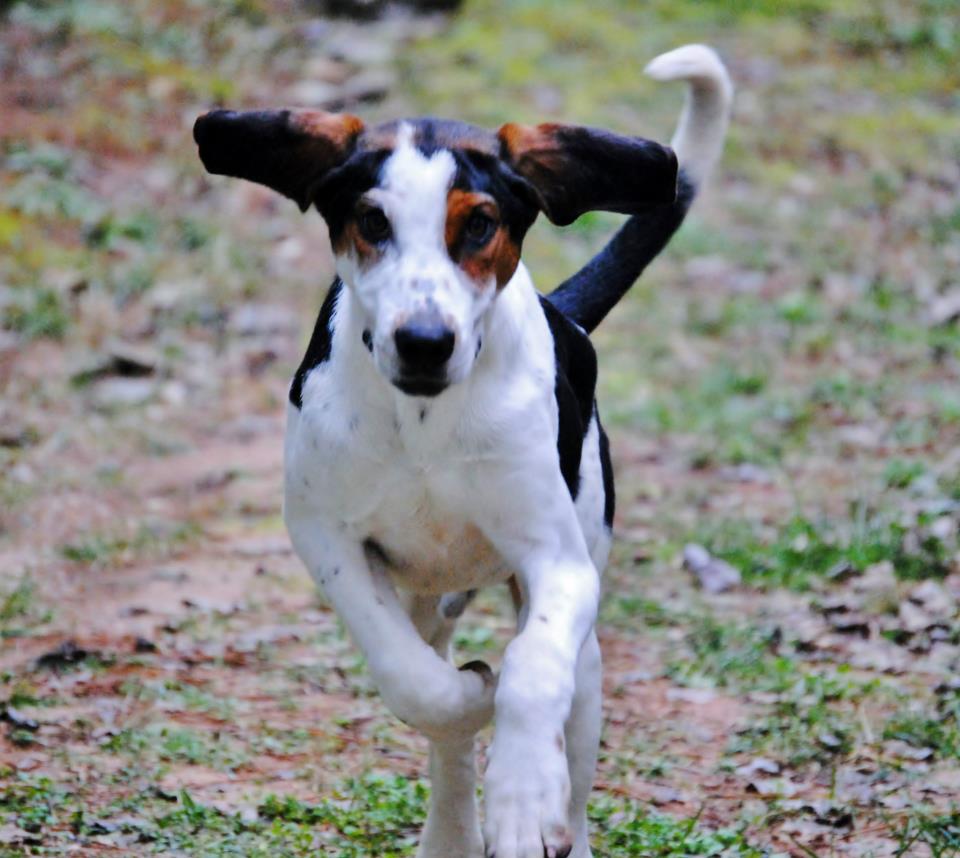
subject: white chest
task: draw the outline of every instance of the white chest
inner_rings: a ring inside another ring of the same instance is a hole
[[[419,593],[442,593],[475,588],[506,578],[511,574],[477,525],[477,500],[492,493],[480,488],[498,473],[476,438],[463,437],[427,408],[399,416],[334,407],[319,407],[312,401],[301,413],[291,410],[287,444],[286,503],[310,509],[317,516],[334,520],[366,545],[368,560],[385,568],[400,587]]]

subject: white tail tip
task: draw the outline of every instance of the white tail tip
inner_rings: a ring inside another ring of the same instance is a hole
[[[660,55],[650,62],[645,70],[646,74],[659,81],[683,80],[689,84],[687,100],[672,142],[680,163],[689,177],[698,185],[706,179],[720,155],[728,123],[734,88],[727,69],[715,51],[706,45],[689,44]]]

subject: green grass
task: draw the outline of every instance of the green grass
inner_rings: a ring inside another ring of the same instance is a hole
[[[221,732],[203,732],[170,724],[151,724],[144,727],[127,727],[109,737],[101,746],[108,752],[129,756],[141,765],[151,761],[207,766],[225,772],[231,771],[244,763],[247,758],[246,752],[233,740]]]
[[[153,680],[134,679],[123,683],[120,691],[124,696],[138,701],[155,702],[162,702],[166,709],[180,709],[186,711],[195,711],[209,714],[224,721],[228,721],[235,716],[238,705],[236,700],[213,692],[189,683],[173,679]]]
[[[778,628],[767,629],[722,622],[710,616],[691,619],[684,641],[685,650],[674,655],[667,663],[667,672],[677,683],[698,687],[717,687],[736,695],[762,694],[769,701],[757,708],[748,725],[729,742],[728,752],[735,753],[767,754],[789,766],[800,766],[813,761],[826,762],[849,753],[861,737],[861,726],[857,720],[854,703],[872,700],[876,704],[887,695],[876,680],[855,679],[846,666],[824,666],[804,662]]]
[[[921,847],[927,847],[930,858],[957,858],[960,854],[960,812],[940,813],[934,811],[925,813],[919,812],[911,814],[906,822],[897,830],[897,849],[894,858],[908,858],[915,854],[924,854],[919,851]]]
[[[715,525],[704,541],[710,550],[739,569],[747,582],[768,588],[785,587],[802,590],[810,587],[813,579],[843,572],[863,572],[868,566],[885,561],[891,562],[898,577],[907,580],[941,578],[948,573],[951,554],[955,549],[952,538],[943,539],[928,529],[936,514],[920,511],[913,522],[887,516],[859,517],[851,522],[814,521],[804,517],[795,517],[771,532],[763,532],[741,520]]]
[[[126,562],[142,556],[161,557],[183,547],[198,536],[198,527],[190,522],[169,523],[159,522],[153,524],[141,523],[132,534],[114,534],[98,532],[90,532],[60,546],[58,551],[65,560],[89,566],[105,566],[116,563]]]
[[[52,617],[52,612],[41,603],[37,585],[32,575],[25,572],[9,589],[0,590],[0,640],[25,635],[33,628],[49,621]]]
[[[692,858],[696,856],[723,856],[727,858],[762,858],[768,853],[750,844],[743,830],[735,828],[708,829],[698,824],[698,818],[680,819],[652,812],[639,804],[600,800],[591,806],[590,817],[597,835],[593,848],[596,858],[619,858],[626,855],[648,856],[652,858]]]
[[[884,724],[882,734],[884,739],[903,741],[918,749],[929,749],[938,759],[960,761],[960,701],[960,697],[955,697],[940,706],[938,710],[926,707],[907,707],[896,713]]]
[[[73,790],[44,778],[34,779],[21,775],[0,784],[0,819],[40,836],[48,845],[64,841],[71,831],[81,835],[97,832],[97,821],[112,822],[120,830],[138,834],[140,841],[150,853],[200,855],[211,858],[242,855],[246,858],[303,858],[319,854],[334,854],[342,858],[407,858],[412,852],[425,815],[428,791],[423,782],[372,774],[345,782],[314,802],[305,802],[292,797],[270,797],[258,805],[256,818],[224,813],[197,801],[186,791],[181,791],[173,809],[144,794],[131,807],[129,802],[102,808],[83,807],[82,800]],[[743,831],[732,827],[712,831],[695,818],[679,819],[653,813],[637,803],[601,798],[591,807],[591,819],[597,831],[596,858],[641,855],[659,858],[692,858],[696,856],[724,856],[728,858],[762,858],[766,853],[750,845]]]

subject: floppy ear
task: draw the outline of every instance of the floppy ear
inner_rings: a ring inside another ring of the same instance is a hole
[[[349,157],[364,126],[360,119],[352,115],[306,110],[239,111],[215,110],[197,119],[193,132],[203,164],[210,173],[241,178],[263,184],[296,201],[303,212],[311,205],[316,187],[328,171],[342,163]]]
[[[559,225],[568,225],[586,211],[600,210],[624,213],[635,213],[655,206],[672,203],[676,199],[678,166],[676,156],[670,148],[639,137],[628,137],[593,128],[553,124],[527,126],[510,123],[502,126],[498,133],[501,145],[501,156],[513,169],[530,183],[539,197],[540,206],[550,220]]]

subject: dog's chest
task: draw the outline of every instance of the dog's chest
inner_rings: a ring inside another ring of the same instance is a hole
[[[485,474],[475,444],[442,423],[443,415],[418,412],[397,416],[307,406],[288,429],[287,503],[301,503],[346,526],[363,542],[369,562],[387,570],[398,586],[416,593],[438,594],[484,586],[506,578],[509,574],[498,554],[477,526],[478,487]]]

